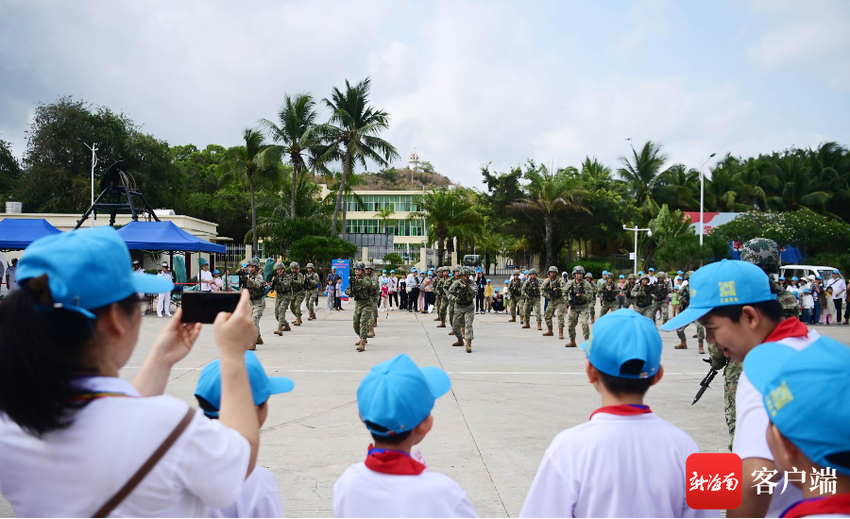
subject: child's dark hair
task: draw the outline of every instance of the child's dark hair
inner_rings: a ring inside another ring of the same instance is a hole
[[[636,379],[617,377],[598,371],[599,379],[608,391],[618,396],[625,394],[630,394],[645,395],[652,383],[654,377]],[[634,375],[638,374],[643,370],[644,362],[638,359],[634,359],[624,363],[621,367],[620,374],[630,374]]]
[[[0,411],[26,431],[36,436],[71,425],[73,412],[86,406],[87,401],[73,401],[86,390],[74,386],[75,377],[97,374],[97,367],[89,364],[86,351],[93,333],[93,321],[75,311],[52,307],[47,275],[21,282],[20,289],[7,296],[0,304],[0,373]],[[134,294],[116,303],[129,315],[138,311],[138,296]],[[111,305],[92,311],[96,316]]]
[[[371,434],[375,443],[381,442],[379,443],[394,445],[400,444],[406,440],[411,435],[412,431],[409,431],[401,433],[384,436],[376,434],[370,431]],[[387,429],[377,424],[367,421],[363,422],[371,429],[382,432],[387,431]]]
[[[772,322],[780,322],[784,317],[784,311],[781,304],[778,300],[771,300],[762,302],[743,305],[733,305],[716,307],[707,314],[719,317],[725,317],[735,322],[739,321],[742,315],[743,306],[750,306],[754,308]]]

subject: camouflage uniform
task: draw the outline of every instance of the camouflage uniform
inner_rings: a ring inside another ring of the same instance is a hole
[[[624,308],[636,307],[634,298],[632,294],[633,289],[637,286],[636,280],[636,276],[633,274],[629,274],[628,277],[626,286],[624,287],[625,303]]]
[[[355,332],[361,340],[366,340],[368,335],[374,286],[373,281],[371,277],[364,274],[359,277],[355,276],[351,278],[345,293],[355,299],[355,306],[353,318],[353,327]],[[362,265],[362,261],[354,264],[356,270],[358,264]]]
[[[586,279],[578,280],[574,278],[567,283],[565,290],[565,297],[570,307],[570,311],[568,321],[568,333],[571,341],[566,346],[571,347],[575,346],[576,329],[579,319],[581,319],[581,326],[584,339],[587,340],[590,336],[589,315],[589,306],[593,291],[591,284]],[[579,266],[575,266],[572,272],[573,276],[577,273],[584,273],[584,269]]]
[[[461,268],[459,265],[455,265],[452,270],[451,275],[448,279],[447,286],[448,315],[450,326],[453,326],[456,304],[456,297],[450,290],[454,283],[460,279],[460,274]],[[455,333],[453,328],[449,334],[454,335]]]
[[[548,277],[543,282],[542,287],[542,291],[545,297],[549,298],[549,303],[545,313],[544,319],[550,334],[553,328],[553,316],[557,313],[558,321],[558,328],[562,339],[565,319],[564,314],[564,291],[565,285],[558,272],[557,267],[550,267],[549,272],[554,272],[556,275],[554,279]]]
[[[669,313],[668,297],[670,290],[670,286],[669,281],[665,272],[658,272],[658,281],[653,286],[653,318],[660,312],[663,325],[669,320]]]
[[[653,304],[653,286],[640,284],[635,284],[631,291],[631,294],[634,300],[635,308],[638,312],[646,317],[652,319],[655,323],[655,318],[654,314],[655,308]],[[641,277],[641,281],[650,278],[645,275]]]
[[[517,274],[512,277],[508,285],[507,290],[510,295],[510,306],[511,318],[509,322],[516,322],[517,308],[520,303],[522,290],[522,282]],[[524,310],[522,306],[519,306],[519,312],[521,315]]]
[[[304,275],[304,284],[306,297],[305,298],[306,305],[309,313],[309,319],[311,320],[316,319],[315,312],[316,303],[318,302],[318,286],[321,280],[315,271],[312,273],[308,273]],[[308,269],[312,267],[312,263],[308,263],[307,267]]]
[[[585,277],[591,287],[591,294],[588,307],[588,312],[590,319],[591,324],[595,323],[596,313],[596,308],[597,287],[595,282],[590,274],[587,274],[591,277]]]
[[[541,326],[540,298],[540,292],[541,282],[539,278],[532,278],[530,273],[528,278],[523,285],[522,292],[525,299],[523,317],[526,328],[530,327],[530,318],[533,310],[539,329]],[[530,272],[537,272],[533,269],[530,269]]]
[[[598,292],[601,302],[601,306],[600,317],[605,315],[606,313],[616,311],[619,305],[617,300],[620,290],[617,284],[613,283],[613,276],[608,274],[604,284],[601,285]],[[611,283],[607,283],[610,279]]]
[[[288,329],[289,325],[285,317],[287,308],[291,300],[292,294],[291,290],[292,278],[289,272],[285,272],[285,265],[279,262],[275,264],[276,270],[284,269],[282,276],[275,273],[270,282],[271,290],[275,291],[275,317],[280,327],[285,327]]]
[[[452,327],[457,341],[453,344],[458,346],[462,345],[462,336],[466,341],[466,348],[467,352],[471,352],[471,342],[474,338],[473,324],[475,312],[474,304],[477,293],[477,288],[474,282],[469,279],[470,268],[464,267],[463,271],[465,276],[458,280],[454,281],[448,292],[455,298],[455,313],[452,322]]]
[[[244,276],[244,288],[249,291],[250,299],[250,305],[252,308],[252,315],[254,324],[257,334],[257,343],[262,344],[260,328],[259,323],[264,311],[266,305],[265,300],[265,282],[259,268],[259,263],[252,260],[247,265],[257,267],[257,271],[254,275],[248,274]]]
[[[439,291],[438,302],[438,317],[441,323],[438,327],[445,327],[449,306],[449,299],[448,290],[452,282],[448,276],[451,274],[449,267],[442,267],[443,277],[438,280],[438,285],[434,292]]]
[[[306,293],[305,290],[305,278],[304,274],[300,272],[290,272],[292,280],[291,289],[291,295],[289,299],[289,309],[296,318],[296,322],[293,324],[300,325],[301,323],[301,304],[303,301]],[[290,265],[290,269],[294,270],[299,268],[299,264],[293,261]]]

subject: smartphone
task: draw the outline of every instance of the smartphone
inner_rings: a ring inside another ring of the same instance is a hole
[[[200,323],[209,324],[213,323],[219,312],[233,312],[236,308],[239,302],[241,296],[241,292],[183,292],[181,300],[182,302],[182,321],[186,323]]]

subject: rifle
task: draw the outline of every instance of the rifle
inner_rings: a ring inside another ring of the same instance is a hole
[[[695,397],[692,403],[692,405],[696,404],[709,386],[719,371],[712,367],[707,375],[703,379],[700,384],[700,388]]]

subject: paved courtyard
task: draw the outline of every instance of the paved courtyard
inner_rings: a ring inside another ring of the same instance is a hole
[[[452,390],[435,404],[435,427],[420,447],[430,466],[456,480],[469,496],[480,516],[517,517],[544,451],[557,432],[585,421],[601,402],[584,374],[585,356],[580,349],[564,349],[565,341],[543,336],[536,329],[524,330],[501,314],[476,315],[474,353],[450,345],[454,340],[427,315],[395,311],[381,314],[377,334],[363,354],[355,351],[351,304],[342,312],[319,311],[319,321],[307,321],[281,338],[271,333],[275,326],[271,298],[261,325],[266,343],[256,351],[269,373],[293,378],[295,391],[271,398],[269,417],[262,430],[259,463],[275,472],[287,517],[332,516],[332,486],[348,465],[364,460],[370,437],[358,418],[355,392],[360,381],[373,365],[403,352],[420,365],[439,366],[451,376]],[[695,407],[690,405],[708,368],[696,351],[696,340],[689,339],[690,350],[675,350],[676,334],[663,332],[665,378],[649,391],[647,402],[658,415],[690,433],[704,452],[724,452],[729,442],[722,406],[722,374]],[[211,324],[204,329],[192,353],[173,370],[167,392],[195,406],[193,391],[202,368],[217,357]],[[138,349],[121,375],[131,381],[165,320],[149,315],[144,317]],[[817,327],[818,331],[847,343],[850,338],[850,327]],[[10,505],[0,497],[0,516],[12,516]]]

